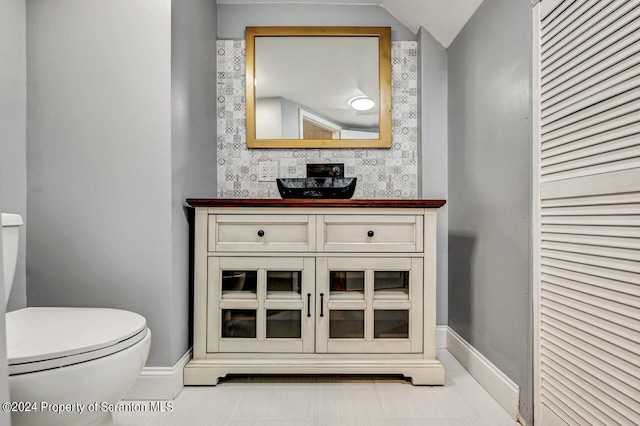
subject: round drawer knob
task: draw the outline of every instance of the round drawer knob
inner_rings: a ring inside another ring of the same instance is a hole
[[[373,230],[369,230],[367,233],[368,237],[372,237],[374,236],[374,232]]]
[[[257,233],[257,234],[259,237],[263,237],[265,234],[266,233],[262,230],[259,230]]]

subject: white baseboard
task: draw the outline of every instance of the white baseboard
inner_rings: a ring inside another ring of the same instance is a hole
[[[455,331],[448,327],[447,340],[447,349],[462,365],[485,389],[500,406],[516,421],[519,416],[519,387],[509,378],[487,359],[477,350],[455,332]]]
[[[178,394],[182,390],[184,381],[183,376],[183,371],[185,366],[191,358],[192,351],[190,348],[177,362],[173,367],[145,367],[142,371],[133,387],[123,399],[128,400],[173,400]]]
[[[518,411],[519,387],[452,329],[445,325],[437,325],[436,330],[436,348],[441,349],[447,349],[511,416],[517,419]],[[137,381],[125,397],[125,400],[173,400],[183,387],[183,369],[191,358],[192,349],[189,349],[173,367],[144,367]]]
[[[449,328],[447,325],[437,325],[436,328],[436,348],[439,349],[447,349],[447,336]]]

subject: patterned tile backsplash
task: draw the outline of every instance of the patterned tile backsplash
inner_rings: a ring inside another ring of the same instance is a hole
[[[218,40],[217,45],[217,136],[218,178],[217,195],[221,198],[280,198],[275,182],[259,182],[257,173],[259,161],[277,161],[279,177],[306,177],[306,163],[334,162],[345,164],[345,176],[359,178],[353,199],[417,199],[418,135],[418,50],[416,41],[398,41],[392,43],[392,149],[246,149],[245,104],[245,59],[244,40]]]

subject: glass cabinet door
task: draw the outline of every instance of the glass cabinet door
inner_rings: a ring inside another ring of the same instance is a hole
[[[209,259],[209,277],[208,292],[209,304],[207,350],[213,352],[314,352],[314,318],[312,314],[315,276],[315,260],[311,258],[213,257]]]
[[[318,258],[316,277],[316,309],[318,313],[317,324],[316,351],[326,353],[347,353],[351,352],[372,353],[409,353],[422,351],[423,261],[419,258]]]

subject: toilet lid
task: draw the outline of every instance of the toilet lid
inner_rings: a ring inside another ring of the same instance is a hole
[[[147,332],[146,320],[141,315],[123,310],[99,308],[50,308],[27,308],[7,313],[6,321],[7,352],[10,375],[39,371],[79,363],[106,356],[127,348],[133,345],[144,338]]]

